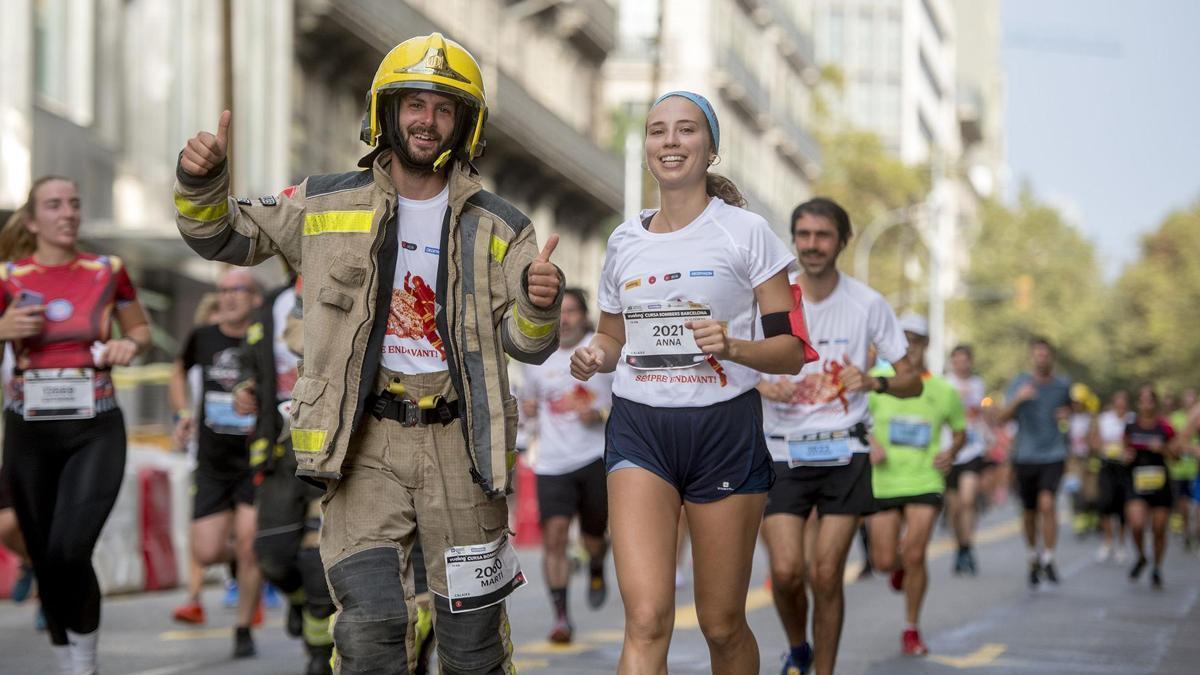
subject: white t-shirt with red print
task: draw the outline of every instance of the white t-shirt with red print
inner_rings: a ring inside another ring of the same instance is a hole
[[[820,358],[807,364],[797,376],[763,376],[771,382],[789,378],[796,386],[790,403],[764,399],[764,424],[768,446],[775,461],[789,461],[787,438],[796,438],[813,434],[848,430],[860,422],[869,422],[868,399],[866,392],[847,392],[842,389],[840,374],[847,360],[865,374],[873,364],[868,362],[869,347],[874,344],[881,359],[893,363],[906,355],[907,341],[892,308],[878,292],[846,274],[839,274],[839,283],[828,297],[817,303],[805,298],[803,302],[810,338]],[[853,452],[867,452],[870,448],[851,438],[850,444]]]
[[[392,371],[408,374],[432,373],[447,370],[445,348],[436,326],[436,286],[441,232],[449,195],[448,187],[429,200],[412,200],[398,197],[397,209],[399,248],[396,263],[390,311],[382,347],[382,365]]]
[[[541,366],[525,365],[521,398],[537,402],[537,424],[538,442],[533,468],[537,475],[562,475],[579,469],[603,457],[605,446],[604,423],[585,425],[578,419],[581,410],[602,410],[611,407],[612,374],[597,373],[586,382],[581,382],[570,375],[570,358],[575,349],[559,348]],[[589,344],[593,335],[587,334],[580,344]]]
[[[678,230],[665,233],[650,232],[643,224],[655,211],[643,211],[638,217],[622,223],[609,238],[597,302],[604,312],[623,315],[630,307],[654,307],[673,302],[694,303],[710,308],[712,319],[726,323],[728,337],[748,340],[763,339],[754,289],[781,271],[795,267],[795,257],[761,216],[713,198],[695,220]],[[628,364],[629,336],[617,369],[612,393],[624,399],[660,407],[702,407],[729,400],[757,385],[759,372],[730,361],[700,360],[690,367],[639,369]]]

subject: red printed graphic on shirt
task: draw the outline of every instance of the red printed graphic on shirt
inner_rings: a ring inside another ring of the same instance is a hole
[[[393,289],[392,300],[386,330],[387,334],[403,339],[419,340],[426,338],[444,362],[446,358],[444,345],[437,331],[435,295],[434,290],[420,277],[406,272],[402,289]]]
[[[822,372],[809,374],[797,382],[791,400],[791,404],[822,405],[837,400],[841,402],[844,412],[849,413],[849,403],[846,397],[846,392],[840,376],[845,365],[836,361],[829,361],[823,364]]]
[[[548,411],[554,415],[563,415],[582,412],[592,409],[596,398],[594,393],[582,384],[577,384],[561,394],[547,401]]]

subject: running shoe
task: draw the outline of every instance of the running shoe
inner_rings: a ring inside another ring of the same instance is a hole
[[[602,570],[597,573],[591,574],[590,578],[587,598],[589,607],[594,610],[602,607],[605,602],[607,595],[607,588]]]
[[[1148,562],[1144,556],[1139,556],[1138,560],[1130,571],[1129,578],[1132,581],[1137,581]]]
[[[225,593],[223,599],[223,604],[225,608],[232,609],[237,607],[238,603],[238,585],[236,579],[228,579],[225,584]]]
[[[180,606],[175,609],[173,613],[173,619],[177,622],[196,625],[205,624],[205,612],[203,606],[198,602],[193,601]]]
[[[233,654],[233,658],[245,658],[255,656],[257,652],[249,627],[235,627],[235,634]]]
[[[276,610],[281,608],[283,601],[278,589],[271,583],[264,584],[262,596],[260,604],[264,605],[267,610]]]
[[[901,567],[891,572],[889,580],[889,584],[893,591],[898,592],[902,591],[905,574],[904,569]]]
[[[1028,580],[1029,585],[1032,589],[1039,585],[1040,581],[1041,565],[1037,562],[1031,562]]]
[[[923,656],[927,655],[929,651],[922,639],[917,629],[906,629],[902,632],[901,639],[902,653],[909,656]]]
[[[807,643],[799,650],[790,650],[782,655],[783,664],[781,672],[781,675],[807,675],[810,671],[813,659],[813,653],[811,648]]]
[[[568,644],[572,641],[573,633],[573,627],[566,617],[559,617],[555,622],[551,632],[548,637],[549,642],[556,644]]]
[[[1042,565],[1042,573],[1046,580],[1053,584],[1057,585],[1059,581],[1054,563],[1052,561]]]
[[[289,607],[285,623],[285,630],[288,635],[292,637],[300,637],[303,632],[303,604],[291,603]]]
[[[972,577],[977,576],[977,565],[973,550],[974,549],[967,548],[964,552],[963,556],[964,558],[964,571]]]
[[[1151,578],[1151,584],[1153,588],[1161,590],[1163,586],[1163,581],[1161,572],[1159,568],[1156,567],[1152,569]]]
[[[1102,543],[1095,554],[1095,560],[1098,562],[1107,562],[1113,558],[1114,551],[1110,544]]]
[[[955,556],[952,572],[956,577],[964,573],[966,568],[965,561],[965,550],[960,547]]]
[[[12,587],[10,593],[10,597],[14,603],[21,604],[28,598],[31,593],[35,577],[34,571],[32,567],[23,563],[20,568],[20,575]]]

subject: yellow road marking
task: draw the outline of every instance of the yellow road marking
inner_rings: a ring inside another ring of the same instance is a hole
[[[541,655],[554,654],[562,654],[575,655],[591,649],[593,645],[581,641],[568,644],[557,644],[546,641],[523,644],[517,647],[515,651],[522,654],[537,654]]]
[[[935,655],[929,656],[928,659],[957,669],[976,668],[987,666],[993,664],[999,656],[1003,654],[1007,648],[1005,644],[987,643],[971,654],[956,657]]]
[[[549,661],[544,659],[513,659],[512,664],[518,672],[527,669],[547,668],[549,665]]]

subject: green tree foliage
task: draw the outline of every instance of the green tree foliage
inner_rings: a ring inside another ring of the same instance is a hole
[[[1189,208],[1171,213],[1156,231],[1142,237],[1140,259],[1125,268],[1115,287],[1106,319],[1109,357],[1113,364],[1111,385],[1132,387],[1148,382],[1157,384],[1160,390],[1180,391],[1200,383],[1200,289],[1200,201]]]
[[[929,173],[925,165],[907,166],[886,150],[876,133],[843,128],[816,134],[822,149],[823,164],[821,173],[813,185],[813,194],[832,198],[847,208],[857,235],[873,223],[889,219],[889,214],[923,201],[929,190]],[[908,273],[913,257],[921,267],[927,258],[925,249],[912,225],[899,224],[884,231],[871,249],[870,280],[865,280],[900,308],[912,305],[912,298],[924,298],[925,294]],[[854,270],[854,259],[859,253],[856,237],[840,260],[841,269]]]
[[[999,389],[1015,374],[1028,368],[1028,341],[1035,336],[1043,336],[1057,347],[1060,368],[1076,380],[1103,387],[1111,377],[1111,353],[1103,326],[1107,293],[1092,244],[1062,218],[1055,209],[1036,200],[1029,190],[1025,190],[1012,209],[996,202],[985,203],[980,213],[980,234],[971,248],[971,260],[966,276],[967,297],[956,300],[950,306],[951,323],[961,340],[974,346],[978,369],[990,388]]]

